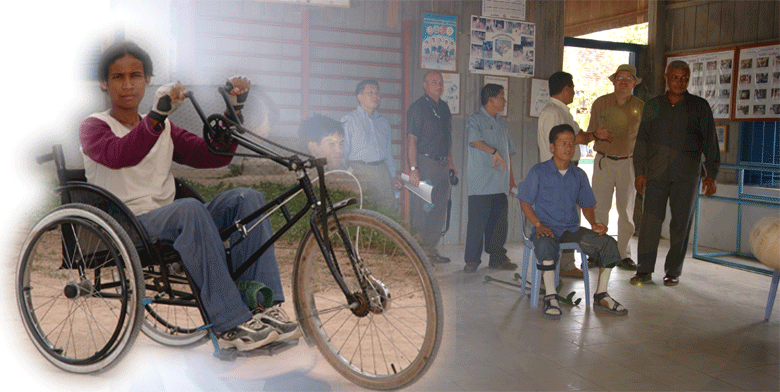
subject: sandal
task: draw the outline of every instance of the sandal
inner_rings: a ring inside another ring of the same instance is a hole
[[[543,296],[543,317],[549,319],[560,319],[562,313],[560,308],[551,304],[551,300],[556,299],[557,294],[552,294]],[[558,313],[554,313],[556,310]],[[553,313],[550,313],[552,311]]]
[[[608,312],[613,314],[622,316],[628,314],[628,310],[624,308],[621,310],[617,310],[622,306],[620,303],[613,299],[614,305],[610,308],[601,304],[600,301],[603,299],[608,297],[611,298],[607,292],[600,293],[594,294],[594,301],[593,306],[594,310],[599,310]]]

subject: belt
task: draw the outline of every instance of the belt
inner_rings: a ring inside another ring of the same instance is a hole
[[[600,152],[597,153],[602,155],[602,156],[607,158],[611,160],[617,161],[625,159],[632,158],[633,156],[634,155],[619,156],[607,155]]]
[[[431,154],[426,154],[424,153],[420,155],[422,155],[432,160],[440,162],[446,159],[448,158],[446,157],[437,157]]]
[[[358,161],[349,161],[350,165],[352,163],[356,163],[365,165],[374,166],[378,166],[384,164],[385,164],[385,160],[382,160],[370,162],[361,161],[357,160]]]
[[[618,161],[631,158],[633,157],[633,155],[619,156],[607,155],[600,152],[596,153],[601,155],[601,157],[598,162],[599,169],[601,169],[601,160],[605,157],[609,159],[614,161]]]

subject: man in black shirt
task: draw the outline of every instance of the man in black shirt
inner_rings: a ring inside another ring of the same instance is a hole
[[[450,259],[440,255],[436,248],[446,216],[447,204],[450,192],[449,170],[453,170],[457,173],[451,157],[451,114],[447,102],[440,99],[443,89],[443,77],[438,71],[429,71],[424,78],[423,88],[426,93],[410,106],[407,115],[409,174],[409,182],[416,187],[420,181],[427,181],[434,187],[431,195],[433,208],[424,208],[425,201],[413,195],[410,202],[411,224],[420,234],[423,248],[432,262],[448,263]]]
[[[698,184],[702,175],[702,158],[705,171],[701,190],[706,197],[714,194],[717,188],[715,180],[720,164],[720,155],[716,137],[714,120],[708,101],[687,92],[691,69],[684,61],[671,61],[664,76],[667,86],[666,93],[653,98],[645,104],[634,150],[635,186],[637,192],[644,194],[644,205],[639,234],[637,272],[629,281],[633,284],[649,282],[654,271],[662,224],[665,220],[667,201],[671,212],[669,247],[665,262],[663,283],[667,286],[674,286],[678,284],[683,265],[694,215]]]

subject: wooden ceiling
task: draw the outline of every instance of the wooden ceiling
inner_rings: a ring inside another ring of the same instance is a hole
[[[594,32],[648,22],[648,0],[565,0],[564,29],[565,36],[576,37]]]

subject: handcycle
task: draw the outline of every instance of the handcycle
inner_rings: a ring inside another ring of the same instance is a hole
[[[232,278],[236,279],[298,221],[309,215],[309,228],[299,242],[293,263],[292,292],[295,315],[307,344],[316,346],[326,359],[340,374],[358,385],[375,389],[395,389],[411,384],[424,375],[435,358],[442,339],[443,312],[439,287],[424,251],[401,225],[377,212],[354,208],[354,197],[333,204],[325,182],[325,160],[298,152],[257,135],[222,113],[206,116],[191,92],[187,95],[203,124],[203,136],[211,152],[272,160],[295,173],[298,183],[221,233]],[[51,153],[37,158],[38,164],[55,160],[62,205],[48,213],[35,224],[23,244],[18,261],[15,285],[17,303],[27,334],[44,357],[59,368],[76,373],[92,373],[112,367],[128,352],[140,331],[158,343],[171,346],[194,346],[212,340],[216,357],[232,359],[236,354],[219,348],[208,317],[199,301],[198,290],[171,243],[152,241],[129,208],[107,190],[86,182],[84,170],[67,170],[61,146],[54,146]],[[257,220],[268,219],[271,214],[282,214],[285,223],[247,261],[234,270],[230,261],[231,235],[259,229]],[[214,140],[232,139],[249,152],[231,153],[220,150]],[[176,198],[191,197],[204,201],[188,184],[176,179]],[[307,200],[302,208],[291,212],[287,203],[301,192]],[[233,118],[238,118],[222,86],[218,89]],[[309,172],[318,176],[312,181]]]

